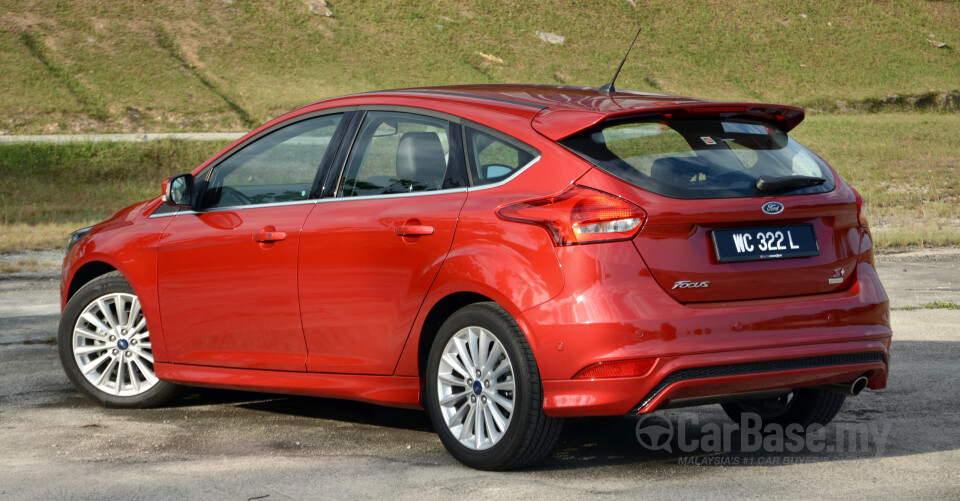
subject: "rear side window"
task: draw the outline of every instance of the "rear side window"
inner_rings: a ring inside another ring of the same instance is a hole
[[[471,176],[474,186],[492,184],[504,180],[534,159],[535,155],[531,152],[486,133],[467,127],[466,132],[467,146],[470,163]]]
[[[834,178],[829,168],[819,157],[775,127],[763,123],[735,120],[702,120],[648,121],[639,122],[623,121],[603,124],[597,128],[561,142],[602,169],[637,186],[659,194],[676,198],[694,199],[766,196],[772,194],[802,194],[828,192],[834,188]]]
[[[433,191],[455,187],[449,179],[462,163],[458,149],[451,147],[459,141],[458,126],[446,120],[409,113],[372,111],[367,113],[358,133],[354,148],[350,154],[340,187],[338,197],[349,197]]]

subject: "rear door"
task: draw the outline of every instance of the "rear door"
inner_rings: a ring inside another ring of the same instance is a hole
[[[340,177],[333,183],[336,187],[329,198],[323,198],[304,224],[299,262],[301,311],[308,352],[307,371],[364,374],[392,374],[420,307],[451,246],[459,212],[467,196],[462,156],[459,125],[445,118],[393,111],[368,111],[362,121]]]
[[[158,285],[161,316],[167,353],[173,363],[290,371],[305,371],[306,347],[301,327],[297,286],[297,259],[301,228],[317,199],[312,195],[320,167],[335,143],[343,117],[342,113],[295,120],[241,146],[199,177],[198,188],[205,189],[203,209],[176,215],[161,237],[158,261]]]
[[[608,173],[628,182],[619,194],[642,206],[649,219],[633,241],[655,279],[668,294],[682,302],[721,301],[784,297],[830,292],[847,286],[857,260],[860,239],[855,195],[819,157],[771,125],[746,120],[707,118],[681,121],[619,121],[564,142]]]

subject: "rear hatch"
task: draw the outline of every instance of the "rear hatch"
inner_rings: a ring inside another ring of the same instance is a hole
[[[586,184],[616,186],[615,193],[641,206],[648,214],[647,222],[633,241],[657,283],[680,302],[708,302],[790,297],[837,291],[848,286],[858,259],[860,236],[856,196],[823,160],[770,123],[732,117],[700,117],[675,121],[663,117],[627,118],[610,121],[561,142],[607,173],[627,183],[620,183],[597,171],[581,181]]]

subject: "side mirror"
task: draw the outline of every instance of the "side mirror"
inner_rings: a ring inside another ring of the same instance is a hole
[[[193,175],[189,173],[185,173],[164,180],[162,184],[163,190],[162,200],[173,207],[194,208],[194,180]]]

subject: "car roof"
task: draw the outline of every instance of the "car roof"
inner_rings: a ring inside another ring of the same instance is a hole
[[[707,115],[753,119],[773,124],[786,132],[801,122],[805,114],[801,108],[763,103],[720,102],[681,96],[623,90],[612,93],[601,92],[598,88],[552,85],[506,84],[476,84],[410,88],[368,92],[331,100],[356,103],[360,100],[373,100],[393,97],[420,98],[451,103],[468,103],[531,120],[532,128],[556,142],[594,126],[603,121],[619,117],[642,115],[662,116],[668,119]]]
[[[519,106],[558,110],[563,109],[607,113],[621,111],[625,109],[641,109],[674,104],[704,102],[703,100],[686,97],[631,91],[618,91],[613,94],[602,93],[596,88],[552,85],[488,84],[410,88],[401,90],[408,92],[419,92],[431,94],[440,93],[483,98],[503,102],[512,102]]]

